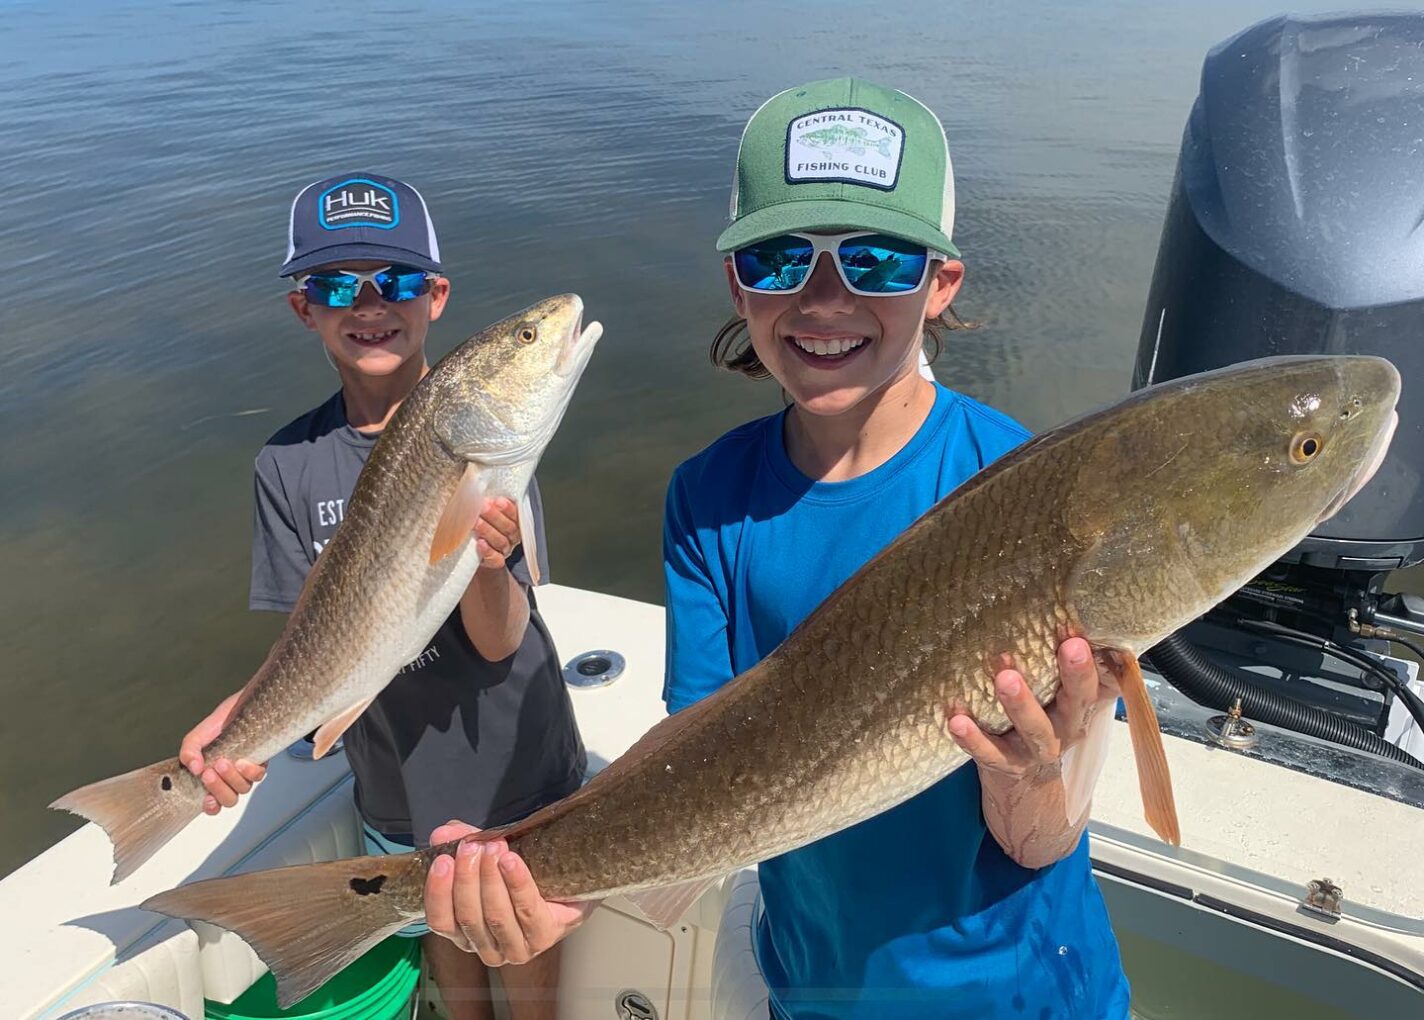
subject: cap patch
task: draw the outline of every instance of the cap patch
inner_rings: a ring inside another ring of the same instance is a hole
[[[322,193],[318,199],[319,223],[324,229],[332,230],[350,227],[373,227],[381,229],[391,229],[399,223],[399,211],[397,197],[393,190],[370,180],[355,178],[343,182]]]
[[[785,179],[790,184],[831,181],[861,185],[893,191],[898,180],[905,135],[900,125],[868,110],[857,108],[838,108],[819,111],[794,118],[787,126]]]

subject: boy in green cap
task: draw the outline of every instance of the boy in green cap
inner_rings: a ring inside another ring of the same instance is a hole
[[[927,106],[901,92],[852,78],[810,83],[772,97],[751,117],[740,144],[729,226],[718,240],[736,316],[713,341],[714,361],[752,377],[772,376],[791,401],[782,411],[732,430],[676,469],[668,490],[663,535],[667,633],[665,700],[670,713],[685,709],[758,663],[845,580],[954,488],[1030,437],[1019,423],[921,374],[922,343],[940,329],[965,272],[950,236],[956,207],[952,166],[942,126]],[[1091,722],[1110,710],[1118,692],[1112,678],[1099,677],[1087,642],[1072,638],[1059,647],[1060,694],[1045,711],[1012,668],[996,674],[996,692],[1015,730],[989,737],[962,713],[945,720],[950,735],[975,760],[895,808],[759,865],[762,909],[753,934],[775,1018],[1125,1018],[1130,994],[1102,898],[1090,872],[1085,809],[1069,817],[1063,753],[1085,748]],[[505,849],[494,865],[453,861],[432,870],[425,899],[430,927],[499,963],[500,945],[517,944],[522,957],[563,937],[589,908],[543,901],[523,862]],[[510,910],[471,915],[475,889],[489,902],[494,887]],[[449,825],[433,838],[452,839],[469,829]]]

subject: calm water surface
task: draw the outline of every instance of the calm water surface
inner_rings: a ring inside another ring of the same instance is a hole
[[[659,601],[659,510],[669,469],[727,428],[778,406],[776,388],[711,370],[705,348],[729,308],[713,240],[723,224],[734,152],[744,120],[768,94],[805,80],[852,72],[911,91],[943,117],[959,186],[955,237],[969,269],[958,310],[984,328],[957,336],[936,370],[943,380],[1042,429],[1126,389],[1180,135],[1207,48],[1276,8],[1276,4],[1217,0],[1187,5],[1121,0],[1063,7],[1027,2],[678,5],[620,2],[467,5],[457,12],[419,3],[349,3],[325,10],[278,4],[9,4],[0,69],[0,225],[6,304],[0,331],[0,632],[5,654],[0,673],[0,875],[75,826],[43,805],[71,787],[162,757],[188,725],[251,675],[278,621],[246,611],[253,455],[272,430],[329,395],[336,382],[315,341],[289,314],[278,279],[288,202],[303,183],[345,169],[375,169],[415,182],[432,207],[455,292],[431,338],[432,359],[481,326],[551,292],[577,289],[607,334],[542,468],[555,580]]]

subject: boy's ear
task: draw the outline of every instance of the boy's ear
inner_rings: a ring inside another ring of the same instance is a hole
[[[745,295],[738,283],[735,274],[732,258],[729,256],[724,259],[724,268],[735,312],[740,318],[746,318],[745,306]]]
[[[925,312],[926,319],[934,319],[944,312],[958,292],[962,283],[965,270],[963,263],[958,260],[951,259],[934,265],[934,271],[929,283],[929,292]]]
[[[294,313],[308,329],[313,330],[317,328],[310,312],[306,296],[299,290],[294,290],[287,293],[287,300]]]
[[[450,281],[445,276],[440,276],[432,281],[431,288],[429,292],[430,300],[430,321],[440,318],[447,303],[450,292]]]

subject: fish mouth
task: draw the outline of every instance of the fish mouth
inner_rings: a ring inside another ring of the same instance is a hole
[[[587,363],[597,342],[602,337],[603,329],[601,323],[595,321],[583,326],[583,310],[581,306],[576,315],[575,321],[560,352],[553,369],[554,373],[562,378],[577,377]]]
[[[1322,524],[1332,517],[1370,482],[1385,460],[1399,422],[1398,411],[1391,411],[1389,424],[1378,436],[1370,453],[1370,458],[1365,469],[1357,473],[1351,481],[1331,502],[1317,524]]]

